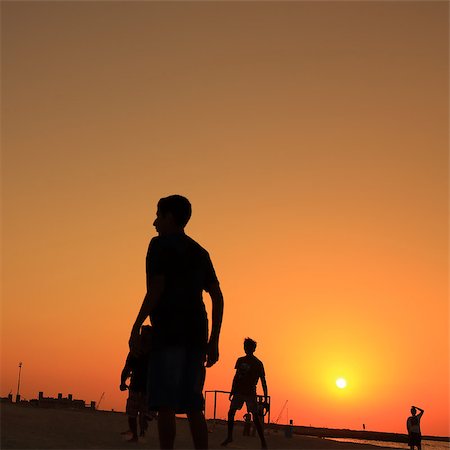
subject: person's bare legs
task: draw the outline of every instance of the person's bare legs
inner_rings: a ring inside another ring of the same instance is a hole
[[[130,442],[136,442],[138,441],[137,426],[137,418],[135,417],[128,417],[128,419],[129,427],[132,433],[132,435],[131,439],[127,440]]]
[[[261,448],[263,449],[267,449],[267,445],[265,440],[263,428],[259,417],[258,414],[252,413],[253,417],[254,424],[257,431],[260,439],[261,441]]]
[[[146,415],[140,411],[139,416],[140,435],[140,437],[144,437],[145,435],[145,433],[148,427],[148,424]]]
[[[160,448],[166,450],[170,450],[174,448],[174,442],[176,434],[176,426],[175,411],[170,409],[160,409],[158,415],[158,429],[160,445]]]
[[[208,433],[206,421],[204,415],[202,411],[194,411],[187,413],[187,415],[189,422],[191,433],[193,440],[195,449],[200,450],[204,450],[208,449]]]
[[[229,443],[233,441],[233,434],[234,420],[236,412],[236,410],[230,408],[229,412],[228,413],[228,430],[227,437],[221,444],[221,446],[225,446]]]

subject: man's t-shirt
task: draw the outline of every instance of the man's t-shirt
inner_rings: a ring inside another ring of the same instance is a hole
[[[409,433],[419,433],[421,432],[420,427],[420,417],[418,416],[410,416],[407,421],[407,428]]]
[[[173,235],[156,237],[151,240],[146,258],[147,288],[148,290],[153,276],[162,275],[165,281],[163,293],[159,303],[150,316],[154,332],[153,337],[155,346],[162,345],[180,344],[202,348],[206,348],[208,337],[208,327],[207,316],[202,296],[202,290],[209,291],[210,287],[218,281],[208,252],[192,239],[183,233]]]
[[[232,386],[233,393],[247,395],[256,395],[256,386],[259,379],[265,376],[263,363],[253,355],[248,355],[238,358],[235,366],[236,372],[233,382],[233,388]]]

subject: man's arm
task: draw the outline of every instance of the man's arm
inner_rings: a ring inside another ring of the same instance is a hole
[[[263,374],[260,379],[261,379],[261,382],[265,398],[265,401],[267,401],[268,393],[267,385],[265,375]]]
[[[147,318],[153,311],[158,304],[161,298],[161,296],[164,290],[165,283],[165,279],[163,275],[154,275],[150,280],[147,292],[145,296],[138,314],[134,324],[132,328],[131,334],[129,342],[130,348],[135,344],[136,344],[139,337],[140,328]]]
[[[231,385],[231,391],[229,396],[227,397],[231,400],[233,398],[235,389],[236,387],[236,374],[234,374],[233,381],[233,383]]]
[[[237,381],[237,370],[236,372],[233,378],[232,384],[231,391],[229,395],[230,402],[235,394],[235,389]],[[239,359],[236,361],[235,368],[236,371],[238,367]]]
[[[219,357],[219,339],[223,315],[224,302],[222,293],[218,282],[215,282],[208,290],[212,303],[212,322],[211,333],[208,344],[206,367],[210,367],[218,361]]]
[[[264,366],[262,362],[259,362],[261,366],[260,367],[260,376],[261,384],[263,389],[265,400],[265,402],[267,402],[268,392],[266,380],[265,375],[265,371]]]
[[[415,407],[416,409],[420,411],[420,413],[416,416],[420,419],[421,418],[424,412],[424,410],[416,406]]]

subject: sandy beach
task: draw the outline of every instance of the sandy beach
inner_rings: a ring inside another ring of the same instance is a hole
[[[8,449],[158,449],[156,423],[151,421],[145,441],[137,443],[128,443],[120,433],[128,429],[127,420],[125,413],[101,411],[58,409],[48,409],[33,407],[18,406],[13,404],[1,404],[1,449]],[[343,443],[315,437],[301,436],[294,436],[288,440],[282,433],[271,432],[267,437],[269,449],[321,449],[325,450],[342,449],[380,449],[383,447],[358,444]],[[259,449],[259,442],[257,438],[247,437],[242,436],[242,424],[237,424],[235,431],[235,441],[227,447],[231,449]],[[177,433],[175,448],[180,449],[193,449],[187,421],[180,417],[177,421]],[[225,425],[209,423],[210,432],[209,436],[210,448],[217,449],[221,448],[220,443],[226,434]]]

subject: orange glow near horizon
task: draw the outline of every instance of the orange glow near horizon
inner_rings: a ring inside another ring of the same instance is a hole
[[[449,435],[448,180],[448,3],[442,2],[8,2],[2,3],[2,95],[3,99],[2,194],[3,259],[0,396],[16,392],[19,360],[23,362],[21,392],[24,398],[72,393],[75,398],[98,401],[104,391],[101,408],[124,411],[127,394],[119,391],[119,378],[127,353],[130,330],[145,293],[145,258],[158,198],[175,193],[189,197],[194,213],[185,231],[209,251],[226,298],[219,363],[208,370],[205,390],[229,390],[245,336],[258,341],[256,355],[264,362],[274,421],[287,399],[289,404],[278,423],[360,429],[402,432],[412,403],[425,409],[422,425],[424,435]],[[348,381],[345,390],[335,386],[339,376]],[[228,401],[221,399],[220,414],[225,417]]]

